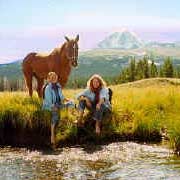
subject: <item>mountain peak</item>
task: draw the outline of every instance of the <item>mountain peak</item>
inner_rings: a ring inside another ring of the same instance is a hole
[[[100,48],[109,49],[134,49],[139,48],[143,46],[143,43],[134,32],[130,32],[129,30],[123,28],[123,29],[116,31],[111,34],[98,44],[99,49]]]

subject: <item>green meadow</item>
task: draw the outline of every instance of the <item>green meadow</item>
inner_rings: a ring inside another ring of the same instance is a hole
[[[128,83],[119,85],[111,86],[113,93],[113,98],[112,103],[113,109],[112,114],[106,116],[102,124],[102,134],[98,137],[95,135],[93,122],[89,113],[87,111],[84,118],[85,126],[82,130],[76,127],[77,113],[77,109],[65,109],[61,111],[61,119],[57,128],[56,136],[57,142],[59,146],[83,143],[87,143],[93,141],[107,142],[121,140],[129,140],[145,142],[159,141],[166,139],[175,152],[180,152],[180,82],[178,79],[156,78],[154,79],[141,80],[133,83]],[[31,99],[26,92],[0,92],[0,145],[27,146],[49,146],[50,136],[50,113],[41,110],[41,101],[36,94]],[[81,89],[71,90],[73,89],[67,90],[63,90],[65,96],[74,100],[76,94],[81,91]]]

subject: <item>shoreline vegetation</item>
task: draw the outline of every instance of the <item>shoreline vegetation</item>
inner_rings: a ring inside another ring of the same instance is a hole
[[[100,143],[116,141],[124,141],[128,140],[144,142],[159,142],[163,139],[167,139],[172,149],[179,154],[180,150],[180,80],[172,78],[154,78],[150,79],[146,79],[124,84],[110,86],[113,91],[113,96],[112,103],[113,109],[112,114],[105,118],[102,127],[102,134],[97,138],[94,131],[93,123],[88,112],[85,118],[85,127],[81,129],[77,129],[75,122],[77,118],[77,113],[75,109],[67,110],[63,110],[61,115],[62,117],[56,132],[57,146],[74,145],[93,142],[92,141]],[[41,100],[35,95],[31,99],[26,92],[0,92],[0,145],[22,146],[35,147],[48,147],[50,140],[50,113],[41,110]],[[82,90],[79,89],[65,89],[64,94],[66,97],[74,99],[76,94]]]

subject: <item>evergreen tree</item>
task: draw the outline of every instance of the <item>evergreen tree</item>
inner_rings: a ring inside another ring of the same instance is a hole
[[[122,83],[129,82],[129,68],[126,68],[122,69],[122,70],[118,79],[119,79],[119,82]]]
[[[143,62],[144,61],[140,60],[137,62],[136,71],[136,79],[138,80],[143,79],[144,75],[143,66]]]
[[[129,80],[130,82],[135,81],[136,69],[136,67],[135,58],[132,58],[130,62],[129,69],[128,67],[129,71]]]
[[[173,77],[174,71],[173,65],[171,60],[169,56],[168,58],[165,59],[163,66],[163,76],[166,77]]]
[[[174,68],[174,77],[179,78],[180,78],[180,66],[177,66],[175,70]]]
[[[147,57],[144,57],[143,60],[143,78],[149,78],[149,70],[148,61]]]
[[[154,62],[154,60],[152,60],[150,67],[150,77],[157,77],[158,75],[158,70]]]
[[[163,77],[164,76],[163,71],[163,66],[160,66],[158,75],[159,77]]]
[[[3,81],[3,77],[0,77],[0,91],[3,91],[4,89]]]

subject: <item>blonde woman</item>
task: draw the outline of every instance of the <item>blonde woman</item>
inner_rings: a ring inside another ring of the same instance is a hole
[[[44,99],[43,100],[43,104],[42,108],[46,110],[48,110],[52,112],[51,127],[51,144],[54,145],[55,143],[55,128],[58,123],[58,122],[60,118],[59,109],[65,107],[74,107],[74,106],[73,102],[68,99],[65,98],[62,92],[61,85],[57,82],[58,78],[57,74],[54,72],[49,72],[47,78],[48,83],[47,84],[44,91],[43,95]],[[67,101],[67,103],[65,104],[62,102]]]
[[[98,134],[99,135],[101,131],[100,126],[100,124],[102,120],[105,113],[106,112],[111,111],[111,104],[109,100],[109,92],[105,82],[100,75],[96,74],[94,74],[88,81],[86,90],[85,90],[79,94],[78,94],[77,98],[79,101],[78,110],[79,108],[79,114],[78,125],[80,126],[84,125],[83,124],[82,120],[85,108],[86,108],[93,112],[93,117],[92,117],[96,122],[95,131],[96,129],[96,134]]]

